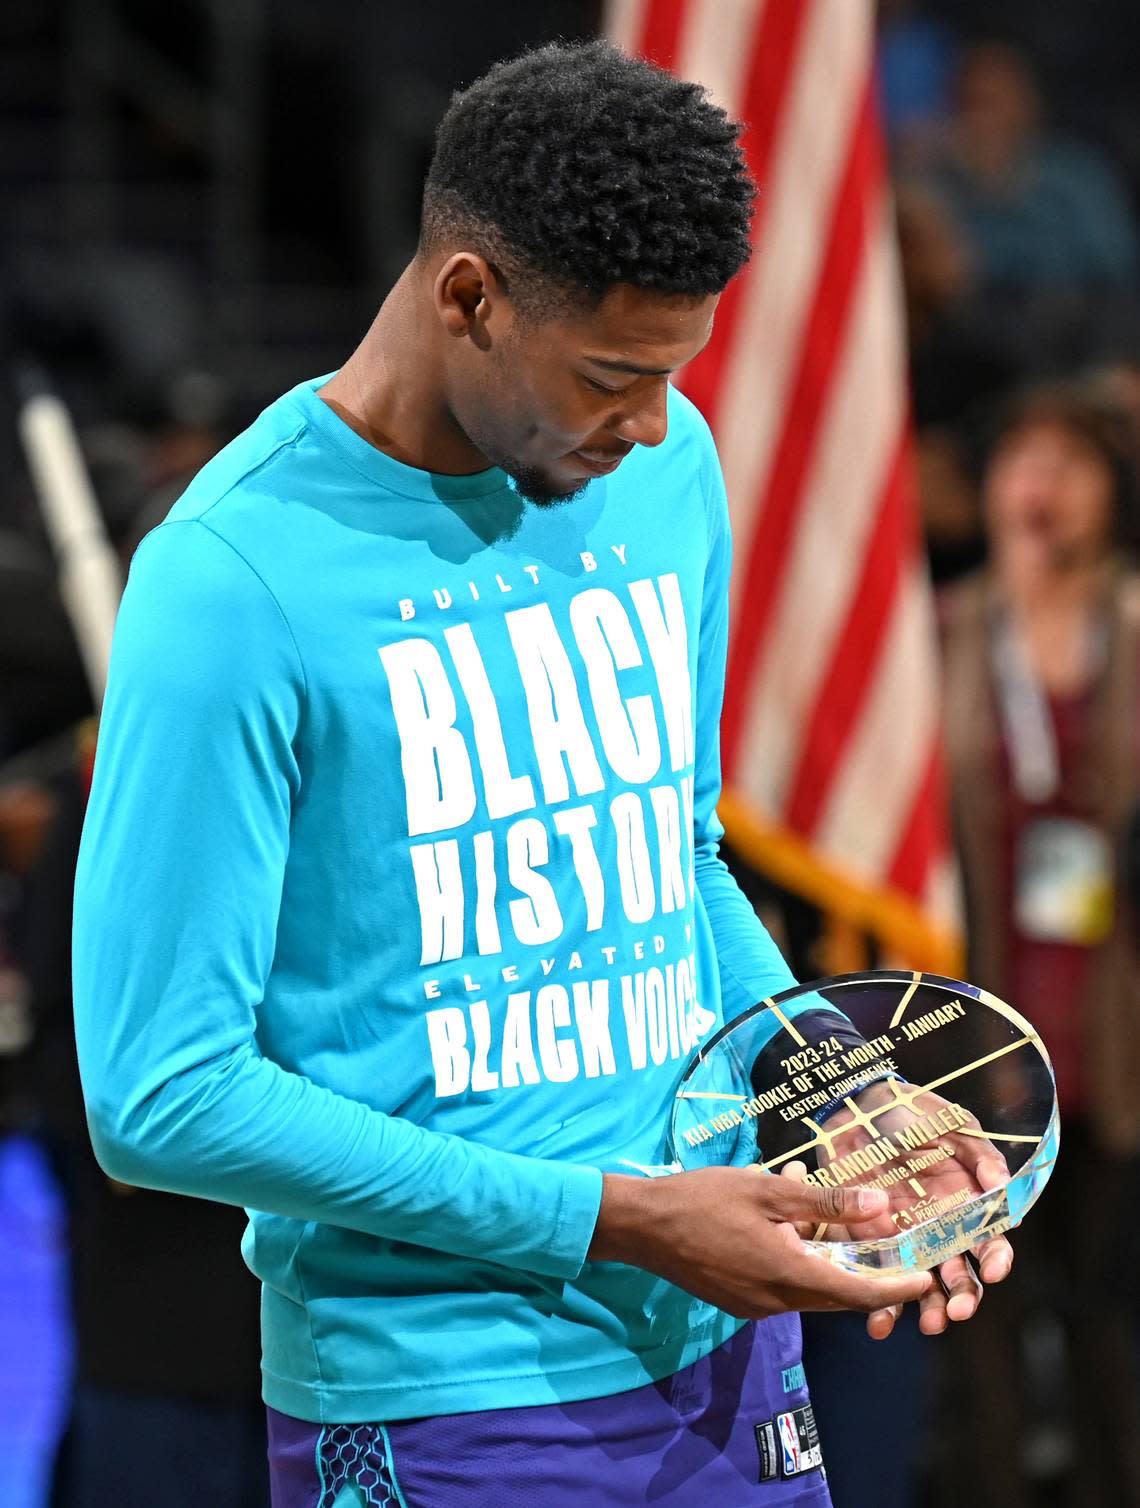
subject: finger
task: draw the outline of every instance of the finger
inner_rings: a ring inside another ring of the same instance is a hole
[[[946,1293],[939,1282],[934,1282],[929,1291],[919,1300],[919,1328],[922,1335],[933,1336],[943,1333],[946,1329],[948,1322]]]
[[[981,1300],[982,1290],[967,1259],[960,1255],[946,1261],[939,1267],[939,1278],[946,1295],[946,1316],[949,1321],[960,1322],[970,1319],[976,1311]]]
[[[980,1187],[988,1190],[1002,1186],[1009,1181],[1011,1174],[1004,1157],[992,1143],[983,1137],[966,1135],[958,1133],[949,1138],[953,1145],[953,1154],[957,1162],[974,1176]]]
[[[988,1284],[1001,1282],[1009,1275],[1013,1261],[1014,1252],[1010,1242],[1002,1235],[979,1244],[973,1251],[982,1282]]]
[[[988,1142],[980,1142],[979,1146],[983,1151],[974,1167],[974,1174],[983,1188],[989,1190],[999,1188],[1009,1181],[1012,1175],[1004,1156]]]
[[[868,1335],[874,1340],[885,1340],[892,1332],[896,1323],[902,1312],[901,1306],[895,1305],[873,1311],[868,1318],[866,1327]]]
[[[771,1178],[764,1189],[765,1201],[771,1214],[778,1219],[848,1225],[862,1223],[876,1218],[887,1212],[890,1200],[884,1191],[864,1188],[820,1187],[783,1178]]]
[[[801,1290],[803,1297],[797,1307],[805,1309],[849,1309],[869,1313],[918,1300],[930,1289],[933,1279],[931,1273],[921,1272],[883,1276],[865,1276],[854,1274],[812,1254],[809,1248],[801,1248],[801,1253],[793,1261],[788,1276],[790,1283]]]
[[[820,1239],[827,1228],[823,1223],[808,1221],[795,1222],[796,1233],[803,1239]],[[798,1183],[804,1182],[808,1171],[806,1163],[798,1160],[793,1160],[785,1165],[781,1171],[781,1176]]]

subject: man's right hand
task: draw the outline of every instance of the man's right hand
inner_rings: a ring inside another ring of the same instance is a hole
[[[881,1216],[889,1206],[886,1193],[869,1189],[821,1188],[764,1173],[757,1168],[712,1167],[653,1179],[604,1174],[602,1203],[588,1258],[624,1262],[658,1274],[689,1293],[739,1318],[758,1318],[789,1311],[849,1309],[870,1312],[919,1299],[935,1281],[928,1272],[888,1277],[853,1275],[808,1250],[794,1223],[841,1223],[852,1228]]]

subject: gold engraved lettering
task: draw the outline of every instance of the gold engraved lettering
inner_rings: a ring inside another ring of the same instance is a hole
[[[780,1109],[780,1118],[785,1121],[800,1119],[814,1111],[836,1102],[866,1086],[866,1073],[848,1076],[827,1085],[826,1089],[818,1090],[791,1104]],[[874,1059],[874,1071],[880,1073],[899,1074],[900,1070],[891,1058]]]
[[[743,1124],[744,1118],[738,1110],[723,1112],[711,1118],[709,1123],[712,1129],[717,1132],[723,1132],[731,1129],[736,1126]]]
[[[821,1082],[827,1082],[832,1081],[840,1077],[843,1071],[841,1063],[829,1060],[815,1066],[812,1070]]]
[[[900,1145],[907,1150],[913,1150],[929,1141],[938,1132],[932,1132],[928,1121],[925,1117],[905,1127],[897,1128],[894,1134]]]
[[[883,1034],[843,1055],[843,1065],[847,1070],[864,1066],[873,1060],[893,1051],[894,1043],[889,1036]]]
[[[901,1023],[900,1029],[909,1042],[964,1017],[965,1009],[960,1001],[956,999],[948,1005],[939,1007],[916,1018],[913,1022]]]
[[[898,1149],[889,1136],[884,1136],[833,1160],[828,1165],[828,1170],[834,1179],[842,1182],[857,1174],[872,1172],[898,1157]]]
[[[909,1158],[900,1166],[885,1169],[879,1176],[870,1180],[861,1179],[860,1184],[875,1189],[886,1189],[904,1181],[913,1181],[911,1175],[943,1161],[951,1154],[949,1149],[940,1144],[921,1156]],[[816,1173],[808,1175],[807,1181],[823,1187],[836,1187],[836,1180],[833,1176],[835,1163],[829,1168],[821,1168]]]
[[[817,1187],[833,1188],[840,1186],[829,1169],[821,1167],[815,1171],[805,1175],[805,1182]]]
[[[776,1108],[794,1097],[795,1091],[792,1085],[786,1081],[778,1084],[746,1101],[742,1107],[744,1115],[751,1118],[768,1110]]]
[[[782,1027],[787,1031],[799,1047],[805,1047],[809,1044],[799,1031],[775,1004],[769,1000],[765,1002],[770,1008]]]
[[[944,1160],[952,1155],[951,1149],[943,1144],[937,1144],[932,1150],[921,1156],[907,1159],[905,1166],[908,1174],[913,1174]]]
[[[895,1212],[891,1217],[894,1222],[908,1227],[932,1219],[977,1197],[974,1191],[967,1189],[960,1189],[939,1199],[931,1201],[921,1200],[909,1210]]]
[[[946,1132],[957,1130],[971,1119],[969,1115],[960,1105],[948,1104],[922,1117],[903,1128],[897,1128],[893,1134],[902,1147],[908,1150],[914,1150],[933,1141]]]
[[[968,1074],[1039,1039],[1035,1033],[1022,1036],[993,1051],[956,1068],[938,1078],[920,1086],[907,1085],[894,1077],[890,1079],[898,1105],[904,1108],[913,1108],[913,1101],[926,1093],[935,1091],[945,1084]],[[813,1147],[818,1139],[813,1136],[813,1140],[788,1150],[762,1164],[765,1170],[769,1171],[799,1156]],[[875,1112],[876,1116],[894,1108],[893,1104],[886,1104]],[[790,1118],[785,1111],[781,1111],[782,1118]],[[892,1074],[899,1072],[891,1065]]]

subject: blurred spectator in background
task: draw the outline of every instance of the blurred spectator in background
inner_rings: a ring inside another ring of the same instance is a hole
[[[988,312],[1012,350],[1039,367],[1087,359],[1118,338],[1121,318],[1134,319],[1137,236],[1132,207],[1110,163],[1092,147],[1044,132],[1043,105],[1031,66],[1025,55],[1000,42],[974,44],[963,55],[957,81],[955,108],[940,147],[933,153],[929,170],[963,230],[976,263],[980,292]]]
[[[928,557],[936,584],[980,564],[984,548],[980,510],[970,461],[970,434],[982,408],[1004,391],[1019,374],[1018,364],[997,338],[973,300],[976,279],[970,251],[944,200],[930,187],[913,180],[901,183],[896,194],[896,216],[905,304],[909,367],[921,506]]]
[[[1120,414],[1126,425],[1133,461],[1140,461],[1140,364],[1133,360],[1121,358],[1101,366],[1091,374],[1090,383],[1093,391],[1102,402]]]
[[[71,777],[55,781],[57,809],[28,889],[24,951],[37,1024],[36,1050],[28,1070],[42,1108],[38,1129],[50,1148],[71,1209],[70,1236],[76,1369],[71,1415],[60,1449],[51,1508],[268,1508],[268,1485],[264,1413],[260,1397],[259,1286],[241,1262],[244,1213],[233,1207],[115,1184],[97,1166],[89,1144],[75,1058],[70,979],[70,929],[73,876],[86,799],[86,769],[78,760]]]
[[[1018,1235],[1015,1281],[990,1294],[978,1320],[953,1336],[957,1385],[932,1434],[960,1425],[946,1503],[1029,1503],[1022,1462],[1082,1503],[1138,1503],[1126,1336],[1135,1304],[1136,1231],[1127,1229],[1140,1090],[1132,932],[1119,891],[1110,917],[1106,878],[1137,782],[1137,586],[1123,563],[1128,471],[1110,419],[1078,393],[1035,394],[1004,421],[984,478],[986,528],[972,459],[978,431],[1012,382],[1097,361],[1096,392],[1124,411],[1140,455],[1136,218],[1116,171],[1140,194],[1140,137],[1127,1],[880,0],[879,69],[894,162],[924,520],[935,578],[949,582],[993,551],[989,569],[946,597],[950,749],[972,922],[972,974],[1037,1018],[1059,1066],[1065,1149],[1047,1196]],[[286,379],[328,368],[415,239],[422,172],[441,103],[456,84],[530,40],[588,33],[598,22],[597,0],[507,0],[470,28],[453,5],[413,8],[351,0],[348,24],[333,28],[301,0],[283,0],[259,41],[251,31],[224,133],[185,133],[187,86],[208,106],[211,63],[199,7],[65,6],[58,0],[18,0],[0,8],[8,87],[0,104],[4,368],[31,351],[52,369],[78,417],[101,504],[127,555],[218,443]],[[256,1287],[238,1257],[241,1212],[149,1192],[116,1191],[91,1159],[79,1098],[70,1023],[68,905],[84,788],[74,729],[91,702],[29,488],[19,475],[12,393],[0,389],[0,1015],[0,1111],[46,1138],[71,1197],[79,1379],[74,1424],[61,1462],[56,1507],[174,1503],[172,1480],[196,1503],[218,1508],[260,1491],[241,1419],[256,1400]],[[915,1448],[923,1439],[918,1337],[901,1326],[878,1365],[908,1380],[904,1399],[867,1366],[862,1325],[829,1319],[817,1348],[855,1443],[886,1413]],[[295,163],[310,143],[297,98],[317,98],[343,149],[334,168],[297,191]],[[789,946],[802,976],[827,971],[802,905],[785,898]],[[913,1448],[867,1487],[877,1508],[912,1492]],[[105,203],[110,240],[75,235],[68,205]],[[213,379],[170,373],[214,358],[242,411],[224,419]],[[146,46],[96,52],[85,39],[92,16]],[[164,60],[183,90],[144,89],[147,60]],[[1140,896],[1140,815],[1132,819],[1133,896]],[[209,1452],[230,1465],[225,1482],[202,1480]],[[991,41],[996,20],[1016,46]]]
[[[34,700],[37,716],[30,721],[22,687],[58,687],[60,670],[45,659],[45,646],[57,645],[60,667],[76,660],[73,640],[55,589],[55,567],[31,509],[19,509],[11,549],[0,534],[0,566],[22,566],[29,588],[10,613],[0,613],[0,662],[22,672],[2,681],[0,719],[10,729],[9,761],[0,765],[0,875],[6,869],[18,900],[7,917],[12,972],[26,1000],[35,1037],[6,1062],[0,1088],[4,1126],[37,1137],[66,1196],[75,1374],[67,1424],[56,1464],[51,1508],[267,1508],[268,1488],[264,1410],[260,1396],[259,1286],[241,1262],[244,1213],[229,1206],[125,1187],[105,1178],[90,1149],[76,1062],[71,1005],[70,950],[72,887],[94,741],[94,724],[75,727],[89,694]],[[84,426],[84,449],[111,536],[126,563],[141,535],[161,520],[186,483],[226,439],[225,395],[214,378],[188,371],[114,406],[115,417]],[[49,639],[37,632],[45,602],[59,619],[59,632]],[[4,939],[0,935],[0,996],[5,992]]]
[[[922,161],[940,135],[949,112],[956,55],[956,38],[947,23],[928,14],[912,0],[878,0],[876,59],[883,124],[894,159],[903,166]]]
[[[1047,1196],[1017,1236],[1016,1281],[988,1296],[977,1322],[954,1335],[958,1372],[951,1414],[961,1429],[956,1458],[976,1504],[1031,1504],[1033,1479],[1061,1479],[1067,1503],[1118,1507],[1140,1501],[1135,1363],[1137,1211],[1135,1150],[1140,1140],[1140,976],[1130,915],[1117,887],[1123,832],[1140,787],[1140,585],[1120,550],[1131,525],[1132,480],[1127,437],[1119,421],[1075,386],[1033,390],[1013,403],[1000,423],[985,470],[982,490],[990,555],[988,569],[953,586],[945,597],[946,737],[969,923],[969,978],[1016,1004],[1040,1030],[1056,1069],[1065,1146]]]

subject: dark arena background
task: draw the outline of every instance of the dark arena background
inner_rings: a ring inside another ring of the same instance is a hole
[[[704,84],[747,127],[741,143],[760,188],[752,264],[722,296],[715,340],[676,380],[708,417],[724,464],[736,543],[723,735],[725,857],[801,979],[888,965],[967,977],[1008,999],[1041,1030],[1058,1075],[1064,1149],[1056,1177],[1016,1240],[1014,1274],[969,1324],[926,1338],[909,1316],[879,1345],[851,1313],[805,1319],[805,1362],[836,1508],[1126,1508],[1140,1504],[1140,975],[1134,924],[1140,905],[1140,524],[1135,487],[1140,445],[1140,21],[1126,0],[502,0],[480,7],[452,0],[5,0],[0,7],[0,1503],[5,1508],[165,1508],[172,1471],[204,1508],[268,1508],[256,1283],[241,1261],[242,1210],[123,1185],[104,1175],[90,1150],[76,1063],[69,974],[72,879],[91,775],[110,626],[130,555],[202,465],[287,387],[342,365],[414,251],[434,131],[454,90],[526,47],[601,36]],[[130,1438],[136,1497],[107,1495],[105,1441]],[[1020,624],[1031,672],[1009,668],[1007,624]]]

